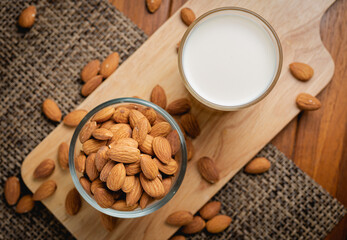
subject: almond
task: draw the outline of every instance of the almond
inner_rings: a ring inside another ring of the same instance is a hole
[[[81,72],[81,80],[84,82],[86,82],[97,75],[100,69],[100,61],[98,60],[93,60],[91,61],[85,65]]]
[[[109,129],[113,134],[113,137],[111,138],[110,143],[115,142],[116,142],[120,139],[125,138],[131,138],[132,132],[132,130],[129,124],[117,124],[113,126]]]
[[[92,122],[87,122],[82,128],[79,135],[79,139],[81,143],[83,143],[87,141],[87,140],[91,138],[93,131],[98,128],[97,123],[94,121],[90,121]]]
[[[134,128],[136,123],[141,119],[145,119],[145,120],[147,123],[147,132],[150,132],[151,130],[151,126],[148,120],[140,111],[136,110],[130,110],[129,117],[130,126],[133,128]]]
[[[168,137],[166,137],[170,144],[172,152],[172,155],[175,155],[180,149],[180,145],[181,145],[179,136],[177,131],[176,130],[172,130],[167,136]]]
[[[319,109],[321,107],[321,103],[318,99],[311,95],[306,93],[302,93],[298,95],[296,99],[296,103],[299,109],[301,110],[305,110],[310,111]]]
[[[132,189],[129,193],[126,194],[126,205],[128,206],[132,206],[136,204],[138,204],[137,203],[141,197],[143,190],[141,186],[140,181],[138,177],[135,177],[134,185]]]
[[[230,224],[232,220],[229,216],[223,215],[218,215],[214,217],[206,223],[206,228],[208,232],[213,233],[218,233],[224,231]]]
[[[116,143],[118,145],[122,145],[131,147],[136,148],[138,148],[138,142],[135,140],[131,138],[121,138],[123,139],[119,139]]]
[[[177,211],[169,215],[166,220],[166,223],[171,225],[178,226],[183,226],[189,224],[193,221],[193,214],[188,211],[180,210],[182,211]]]
[[[83,143],[82,148],[85,153],[85,154],[90,155],[92,153],[96,153],[101,147],[106,145],[106,141],[101,141],[93,139],[90,139]]]
[[[174,159],[170,159],[170,161],[166,164],[164,164],[160,161],[155,158],[154,157],[154,161],[157,166],[161,172],[167,175],[172,175],[176,173],[178,169],[178,165],[176,161]]]
[[[76,127],[87,114],[87,111],[82,109],[78,109],[80,110],[75,110],[71,112],[64,117],[63,122],[64,124],[70,127]]]
[[[94,193],[94,197],[96,202],[103,208],[107,208],[111,207],[114,203],[114,199],[111,193],[107,190],[103,188],[97,188]]]
[[[133,176],[126,176],[125,179],[124,184],[122,186],[122,188],[121,188],[124,193],[129,193],[133,188],[135,184],[135,177]]]
[[[76,171],[81,172],[79,173],[84,173],[85,171],[86,161],[86,157],[82,151],[81,150],[79,154],[76,158],[75,156],[75,167]]]
[[[219,179],[219,174],[217,169],[213,160],[208,157],[203,157],[199,159],[197,165],[198,163],[198,169],[203,178],[210,183],[212,183],[212,184],[218,181]]]
[[[307,81],[311,79],[314,73],[314,71],[311,66],[308,65],[304,63],[294,62],[289,65],[290,70],[293,76],[299,80],[303,81]]]
[[[53,172],[55,168],[55,162],[51,159],[45,159],[38,165],[34,171],[33,175],[34,179],[45,178],[51,175]]]
[[[47,180],[46,182],[42,183],[39,187],[35,192],[32,198],[35,201],[40,201],[47,198],[52,195],[56,190],[57,186],[55,181],[53,180]]]
[[[176,235],[172,237],[168,240],[186,240],[186,238],[184,236],[180,235]]]
[[[116,164],[116,163],[111,160],[107,162],[103,168],[100,174],[100,180],[104,182],[106,182],[110,172],[112,169]]]
[[[139,147],[139,148],[143,153],[151,155],[154,155],[153,148],[153,140],[154,138],[150,135],[146,135],[146,137],[144,141]]]
[[[51,99],[47,99],[43,102],[42,107],[43,112],[47,118],[51,120],[56,122],[60,122],[62,115],[61,111],[58,106],[56,102]]]
[[[113,120],[118,123],[129,123],[129,118],[130,110],[127,108],[122,106],[115,109],[115,111],[112,117]]]
[[[82,87],[81,92],[82,96],[86,97],[92,93],[102,82],[102,76],[100,75],[96,75],[98,76],[93,77],[86,82]]]
[[[163,184],[165,192],[164,192],[163,196],[167,195],[169,192],[171,188],[172,184],[172,179],[173,178],[170,177],[166,178],[162,180],[162,184]]]
[[[77,214],[79,211],[81,207],[81,203],[82,204],[80,195],[76,189],[77,188],[72,188],[68,193],[65,200],[65,209],[68,214],[72,216]]]
[[[99,177],[99,173],[97,169],[96,170],[95,161],[96,153],[93,153],[89,155],[88,156],[86,159],[86,164],[85,171],[90,180],[93,181],[98,177]]]
[[[172,115],[180,115],[189,112],[191,108],[191,103],[189,99],[185,98],[181,98],[174,101],[167,106],[166,111]]]
[[[152,128],[150,134],[151,136],[156,137],[160,136],[165,137],[171,132],[171,125],[169,123],[165,122],[158,122],[160,123],[156,123]]]
[[[109,106],[102,109],[93,116],[92,120],[98,122],[98,123],[107,121],[108,120],[112,117],[115,111],[115,108],[113,106]]]
[[[206,224],[204,220],[199,216],[194,216],[193,221],[190,223],[186,225],[182,228],[182,232],[186,234],[194,234],[199,232],[203,230],[204,229]]]
[[[103,182],[98,178],[97,178],[91,183],[90,188],[90,190],[92,194],[94,194],[96,189],[99,188],[105,188],[105,186]]]
[[[171,155],[172,155],[171,151],[171,147],[169,142],[166,138],[162,137],[155,137],[153,140],[153,150],[155,154],[159,159],[159,160],[165,164],[169,163],[169,162],[171,159]]]
[[[96,169],[100,172],[108,161],[108,159],[107,152],[109,148],[106,146],[102,146],[97,152],[95,158],[95,163]]]
[[[156,112],[153,108],[147,107],[145,108],[141,111],[143,115],[147,118],[151,125],[153,125],[157,117],[157,113]]]
[[[5,184],[4,191],[5,198],[7,203],[10,205],[15,205],[18,200],[20,196],[20,183],[18,178],[13,176],[8,178]]]
[[[87,194],[91,194],[91,185],[90,181],[86,178],[85,177],[81,177],[80,176],[79,181],[83,188],[86,192]]]
[[[129,163],[126,167],[125,165],[126,170],[126,174],[129,176],[135,175],[141,172],[140,161],[137,161],[137,162],[130,164]]]
[[[69,168],[69,146],[66,142],[62,142],[59,146],[58,149],[58,160],[61,168],[64,169],[64,170]]]
[[[196,17],[193,11],[189,8],[183,8],[181,11],[181,18],[184,23],[188,26],[195,21]]]
[[[149,11],[149,12],[153,13],[160,7],[161,3],[162,0],[146,0],[146,4]]]
[[[153,198],[152,198],[145,192],[144,191],[140,199],[139,205],[141,209],[142,209],[146,208],[151,201],[153,201]]]
[[[257,157],[259,158],[255,158],[252,160],[245,166],[244,171],[247,173],[254,174],[258,174],[263,173],[269,170],[271,166],[271,164],[269,160],[263,157]]]
[[[164,194],[165,190],[163,185],[159,178],[157,176],[154,180],[150,180],[145,177],[143,173],[140,173],[140,181],[144,191],[150,196],[154,198],[156,198],[161,196]]]
[[[220,212],[221,207],[221,203],[217,201],[211,201],[213,202],[206,203],[199,211],[200,216],[206,220],[212,219],[215,216]]]
[[[102,123],[100,127],[100,128],[104,128],[109,130],[110,128],[116,125],[116,124],[112,119],[110,120],[109,120],[105,122]]]
[[[158,175],[159,174],[158,167],[156,163],[152,158],[150,155],[142,154],[141,153],[141,158],[140,163],[141,169],[143,173],[147,179],[151,180],[155,179]]]
[[[16,212],[22,214],[22,213],[26,213],[32,210],[34,206],[34,202],[32,198],[32,195],[24,195],[19,201],[16,207]]]
[[[28,7],[22,11],[19,17],[18,22],[19,26],[23,28],[28,28],[32,27],[35,21],[36,13],[36,7],[34,6],[30,6]]]
[[[140,158],[140,151],[139,149],[128,146],[122,145],[115,145],[115,146],[108,150],[107,154],[110,159],[114,161],[125,163],[132,163],[137,162]]]
[[[161,86],[157,85],[153,88],[153,89],[151,93],[150,100],[152,102],[160,107],[164,109],[166,108],[167,100],[166,94],[164,90]]]
[[[137,208],[138,206],[138,205],[136,202],[134,205],[128,206],[127,205],[125,200],[117,200],[112,206],[113,209],[120,211],[131,211]]]
[[[147,135],[147,121],[145,118],[141,118],[143,119],[139,119],[135,124],[132,133],[132,138],[137,141],[140,146],[143,142],[144,142]]]
[[[192,159],[194,155],[194,151],[195,152],[194,146],[190,138],[186,138],[187,155],[187,159],[188,161]]]
[[[120,58],[118,53],[116,52],[112,52],[102,63],[100,69],[100,73],[103,77],[104,78],[108,78],[118,67]]]
[[[125,181],[126,173],[125,167],[124,167],[123,163],[119,163],[114,166],[109,173],[106,183],[108,188],[113,191],[117,191],[121,189]]]
[[[197,137],[200,133],[200,128],[198,123],[195,117],[191,113],[187,113],[187,114],[182,115],[181,120],[182,127],[183,127],[185,131],[189,136],[193,138]]]
[[[102,140],[107,140],[112,138],[113,137],[113,133],[110,131],[104,128],[98,128],[93,131],[92,135],[95,139]]]
[[[117,219],[113,217],[102,213],[100,213],[100,219],[102,224],[106,230],[111,232],[115,227],[116,220]]]

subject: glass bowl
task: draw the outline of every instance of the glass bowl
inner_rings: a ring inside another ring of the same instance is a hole
[[[84,117],[75,130],[75,131],[71,140],[69,152],[69,168],[74,185],[84,200],[89,203],[92,207],[101,212],[110,216],[121,218],[132,218],[141,217],[152,213],[166,204],[175,194],[178,190],[183,180],[185,174],[187,163],[187,151],[184,136],[175,120],[165,110],[150,102],[141,99],[133,98],[118,98],[103,103],[99,105],[92,110]],[[103,208],[99,206],[92,196],[87,193],[79,182],[79,177],[83,175],[82,173],[76,172],[74,158],[82,149],[82,145],[79,139],[79,135],[82,128],[97,112],[104,108],[113,105],[114,107],[128,104],[134,104],[146,107],[151,107],[171,125],[172,130],[176,130],[178,133],[180,141],[180,149],[177,153],[175,159],[178,163],[178,169],[174,176],[170,191],[162,199],[156,200],[143,209],[139,208],[131,211],[120,211],[109,208]]]

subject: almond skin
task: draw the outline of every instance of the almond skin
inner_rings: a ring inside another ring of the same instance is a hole
[[[117,191],[121,189],[125,181],[126,175],[126,171],[124,166],[123,163],[118,163],[120,164],[116,164],[111,170],[107,178],[107,182],[106,180],[107,186],[108,188],[113,191]]]
[[[153,108],[147,107],[145,108],[141,111],[143,115],[147,118],[151,125],[153,125],[157,117],[157,113],[156,112]]]
[[[46,182],[42,183],[39,187],[35,192],[32,198],[35,201],[40,201],[49,197],[56,191],[57,186],[55,181],[53,180],[47,180]]]
[[[156,199],[160,199],[167,195],[169,192],[171,188],[172,183],[172,179],[173,178],[169,177],[164,179],[163,178],[162,183],[164,187],[164,192],[161,196],[156,198]]]
[[[115,108],[112,106],[110,106],[102,109],[93,116],[92,120],[98,122],[98,123],[107,121],[108,120],[111,118],[115,111]]]
[[[103,188],[97,188],[94,193],[94,197],[96,202],[103,208],[107,208],[111,207],[114,203],[114,199],[111,193],[107,190]]]
[[[106,145],[106,141],[102,141],[93,139],[90,139],[85,142],[84,142],[82,146],[82,150],[86,153],[84,154],[90,155],[92,153],[96,153],[101,147]]]
[[[150,100],[152,102],[160,107],[164,109],[166,108],[167,100],[166,94],[164,90],[161,86],[157,85],[153,88],[153,89],[151,93]]]
[[[160,136],[165,137],[171,132],[171,125],[169,123],[165,122],[158,122],[160,123],[156,123],[152,128],[150,134],[151,136],[156,137]]]
[[[144,153],[150,155],[154,155],[153,148],[153,140],[154,138],[150,135],[146,135],[146,137],[144,141],[139,147],[140,150]]]
[[[199,159],[197,165],[198,163],[198,169],[203,178],[210,183],[212,183],[212,184],[218,181],[219,179],[219,174],[217,169],[213,160],[208,157],[203,157]]]
[[[184,23],[188,26],[192,23],[193,23],[196,18],[195,13],[189,8],[183,8],[181,11],[181,18]]]
[[[131,147],[122,145],[117,145],[112,148],[108,150],[107,154],[110,159],[114,161],[125,163],[133,163],[138,161],[139,159],[140,161],[140,150],[136,148]]]
[[[62,115],[61,111],[58,106],[56,102],[51,99],[47,99],[43,102],[42,107],[43,112],[47,118],[55,122],[60,122],[62,117]]]
[[[85,190],[87,194],[91,194],[91,185],[90,181],[86,178],[84,177],[80,177],[79,181],[83,188]]]
[[[129,176],[135,175],[141,172],[140,161],[137,161],[137,162],[130,164],[129,164],[125,167],[126,169],[126,174]]]
[[[248,163],[245,167],[244,170],[246,173],[253,174],[258,174],[263,173],[269,170],[271,166],[271,164],[269,160],[263,157],[257,157],[259,158],[255,158]]]
[[[110,172],[112,169],[116,164],[114,161],[111,160],[107,162],[100,173],[100,180],[104,182],[106,182]]]
[[[93,131],[98,128],[97,123],[95,121],[91,121],[91,122],[86,123],[82,128],[79,135],[79,139],[81,143],[83,143],[87,141],[87,140],[91,138]]]
[[[86,157],[82,151],[81,150],[79,154],[76,158],[75,156],[75,167],[76,171],[81,172],[79,173],[84,173],[85,171],[86,161]]]
[[[95,158],[95,163],[96,169],[100,172],[108,161],[108,159],[107,152],[109,148],[106,146],[102,146],[97,152]]]
[[[76,188],[72,188],[68,193],[65,200],[65,209],[67,213],[68,214],[72,216],[77,214],[79,211],[81,207],[82,201],[81,203],[81,198]]]
[[[135,124],[132,133],[132,138],[137,141],[140,146],[143,142],[144,142],[147,135],[147,121],[145,118],[141,118],[143,119],[139,119]]]
[[[46,178],[46,177],[50,176],[53,172],[55,168],[55,162],[51,159],[45,159],[38,165],[34,171],[33,175],[34,179]]]
[[[139,205],[141,209],[142,209],[146,208],[151,201],[153,201],[153,198],[152,198],[145,192],[144,191],[140,199]]]
[[[112,117],[113,120],[118,123],[129,123],[129,118],[130,110],[128,108],[124,107],[118,107],[115,111]]]
[[[99,128],[95,130],[94,130],[92,134],[92,135],[95,139],[102,140],[108,140],[112,138],[113,137],[113,133],[110,131],[104,128]]]
[[[132,134],[132,128],[128,125],[130,124],[117,124],[113,126],[109,129],[113,134],[113,136],[109,142],[112,143],[112,142],[116,142],[120,139],[125,138],[131,138]]]
[[[151,130],[151,125],[148,120],[140,111],[132,109],[131,111],[130,109],[129,118],[129,122],[131,127],[134,128],[136,123],[141,119],[145,119],[145,120],[147,123],[147,132],[149,133]]]
[[[169,142],[166,138],[162,137],[155,137],[153,140],[153,150],[158,159],[165,164],[169,163],[169,162],[171,159],[172,152],[171,151],[171,147]]]
[[[112,53],[102,62],[100,69],[100,73],[104,79],[110,76],[118,67],[120,58],[118,53],[116,52]]]
[[[214,217],[206,223],[206,228],[208,232],[213,233],[218,233],[224,231],[230,224],[232,220],[229,216],[223,215],[218,215]]]
[[[5,184],[4,191],[6,202],[10,205],[15,205],[18,200],[20,196],[20,183],[18,178],[13,176],[8,178]]]
[[[99,188],[105,188],[105,186],[103,182],[98,178],[97,178],[91,183],[90,188],[90,190],[92,194],[94,194],[96,189]]]
[[[178,211],[171,214],[167,217],[166,222],[167,224],[175,226],[183,226],[189,224],[193,221],[193,214],[188,211],[180,210],[182,211]]]
[[[100,220],[102,224],[106,230],[111,232],[115,227],[116,220],[117,219],[113,217],[102,213],[100,213]]]
[[[221,203],[217,201],[213,201],[204,205],[199,211],[200,216],[206,220],[210,220],[211,219],[219,213],[221,208]]]
[[[98,60],[93,60],[91,61],[85,65],[81,72],[81,80],[84,82],[86,82],[97,75],[100,69],[100,61]]]
[[[159,6],[160,8],[161,2],[163,0],[146,0],[146,5],[149,11],[149,12],[153,13],[158,10]]]
[[[138,202],[141,197],[143,192],[143,188],[141,186],[140,181],[138,177],[135,177],[134,181],[134,185],[132,189],[129,193],[126,194],[126,205],[128,206],[132,206],[137,205]]]
[[[200,134],[200,128],[198,123],[195,117],[195,116],[190,113],[189,113],[182,115],[181,120],[182,127],[183,127],[185,131],[190,137],[195,138]]]
[[[116,125],[116,124],[112,119],[110,120],[109,120],[105,122],[102,123],[100,127],[100,128],[104,128],[110,130],[110,128]]]
[[[64,170],[68,169],[69,167],[69,145],[65,142],[63,142],[59,145],[58,150],[58,159],[60,167]]]
[[[98,177],[99,177],[99,173],[97,169],[96,170],[95,161],[96,153],[93,153],[89,155],[88,156],[86,159],[86,166],[85,171],[90,180],[93,181]]]
[[[152,158],[151,156],[145,154],[141,154],[140,164],[142,172],[145,176],[147,179],[152,180],[156,178],[158,176],[159,172],[158,167],[156,163]]]
[[[311,79],[314,73],[314,71],[310,65],[304,63],[294,62],[289,65],[290,71],[294,77],[301,81],[307,81]]]
[[[63,122],[66,126],[72,127],[76,127],[85,116],[86,116],[87,112],[86,110],[80,109],[79,110],[75,110],[71,112],[64,117]]]
[[[81,92],[82,96],[86,97],[90,95],[102,82],[102,76],[100,75],[96,75],[98,76],[93,77],[86,82],[82,87]]]
[[[193,221],[190,223],[186,225],[182,228],[182,232],[186,234],[194,234],[199,232],[203,230],[204,229],[206,224],[204,220],[199,216],[194,216]]]
[[[21,198],[16,206],[16,212],[22,214],[22,213],[26,213],[32,210],[34,206],[34,202],[32,198],[32,195],[26,195]]]
[[[159,197],[163,195],[165,191],[164,187],[160,179],[157,176],[154,180],[150,180],[145,177],[143,173],[141,173],[140,176],[140,181],[144,191],[150,196],[154,198],[155,198]]]
[[[318,99],[311,95],[306,93],[302,93],[298,95],[296,99],[296,103],[299,109],[302,110],[311,111],[319,109],[321,107],[321,103]]]
[[[135,177],[133,176],[126,176],[125,179],[124,184],[123,184],[121,189],[122,189],[123,192],[128,193],[132,190],[135,184]]]
[[[172,155],[175,155],[180,149],[180,139],[177,131],[176,130],[172,130],[167,136],[168,137],[166,137],[170,144],[172,152]]]
[[[128,206],[127,205],[125,200],[119,200],[115,202],[112,206],[113,209],[120,211],[131,211],[137,208],[138,206],[138,205],[136,202],[134,205]]]
[[[178,165],[176,161],[173,159],[172,159],[166,164],[164,164],[160,161],[155,158],[153,159],[160,171],[161,172],[167,175],[172,175],[176,173],[178,169]]]
[[[191,103],[189,99],[185,98],[180,98],[182,99],[178,99],[172,102],[167,106],[166,111],[172,115],[180,115],[189,112],[191,108]]]
[[[19,26],[23,28],[28,28],[32,27],[35,21],[36,13],[36,7],[34,6],[30,6],[28,7],[22,11],[19,17],[18,22]]]
[[[172,237],[171,236],[170,240],[185,240],[187,239],[183,236],[181,235],[177,235]]]
[[[128,147],[138,148],[138,142],[135,140],[131,138],[121,138],[123,139],[119,139],[116,144],[119,145],[130,146]]]

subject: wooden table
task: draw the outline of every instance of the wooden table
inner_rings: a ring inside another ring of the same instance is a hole
[[[323,42],[335,61],[335,73],[331,83],[318,96],[322,103],[322,108],[317,111],[301,113],[286,126],[271,142],[290,158],[304,171],[347,207],[347,0],[337,0],[324,15],[321,24],[321,36]],[[176,11],[188,0],[163,0],[161,5],[157,12],[150,14],[146,9],[145,0],[111,0],[112,4],[114,5],[134,22],[148,35],[152,34]],[[326,239],[332,240],[347,239],[347,216],[333,229]]]

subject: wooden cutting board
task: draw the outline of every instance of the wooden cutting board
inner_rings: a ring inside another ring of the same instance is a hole
[[[219,112],[210,110],[195,101],[192,111],[197,115],[202,130],[201,134],[194,142],[196,153],[194,159],[189,162],[187,172],[181,188],[170,202],[158,211],[148,216],[136,219],[119,220],[115,230],[110,233],[105,230],[99,221],[97,211],[84,202],[81,210],[76,216],[70,217],[65,213],[64,204],[66,193],[74,186],[68,171],[63,171],[58,167],[50,178],[57,180],[58,188],[54,196],[43,201],[45,205],[66,227],[77,239],[167,239],[178,229],[163,223],[167,216],[177,210],[190,210],[193,214],[218,191],[227,182],[293,118],[299,113],[295,103],[296,97],[301,91],[316,95],[330,82],[334,71],[334,63],[321,41],[319,28],[322,15],[335,0],[292,0],[263,1],[191,0],[183,7],[189,7],[194,10],[197,16],[215,8],[229,6],[243,7],[255,11],[267,19],[277,32],[282,43],[284,59],[281,77],[272,92],[261,102],[249,108],[236,112]],[[176,45],[186,30],[186,26],[182,22],[178,11],[111,76],[78,107],[90,110],[100,103],[115,98],[137,95],[148,100],[152,87],[159,83],[166,90],[169,102],[188,94],[180,78],[177,63]],[[74,130],[61,124],[46,137],[26,158],[22,166],[22,178],[30,190],[35,191],[42,181],[35,181],[32,177],[33,171],[40,161],[46,158],[56,159],[58,144],[63,141],[69,141]],[[211,185],[202,180],[196,168],[197,158],[207,155],[215,160],[220,171],[221,179],[217,184]],[[314,77],[308,82],[301,82],[294,79],[287,68],[292,61],[306,62],[315,69]]]

